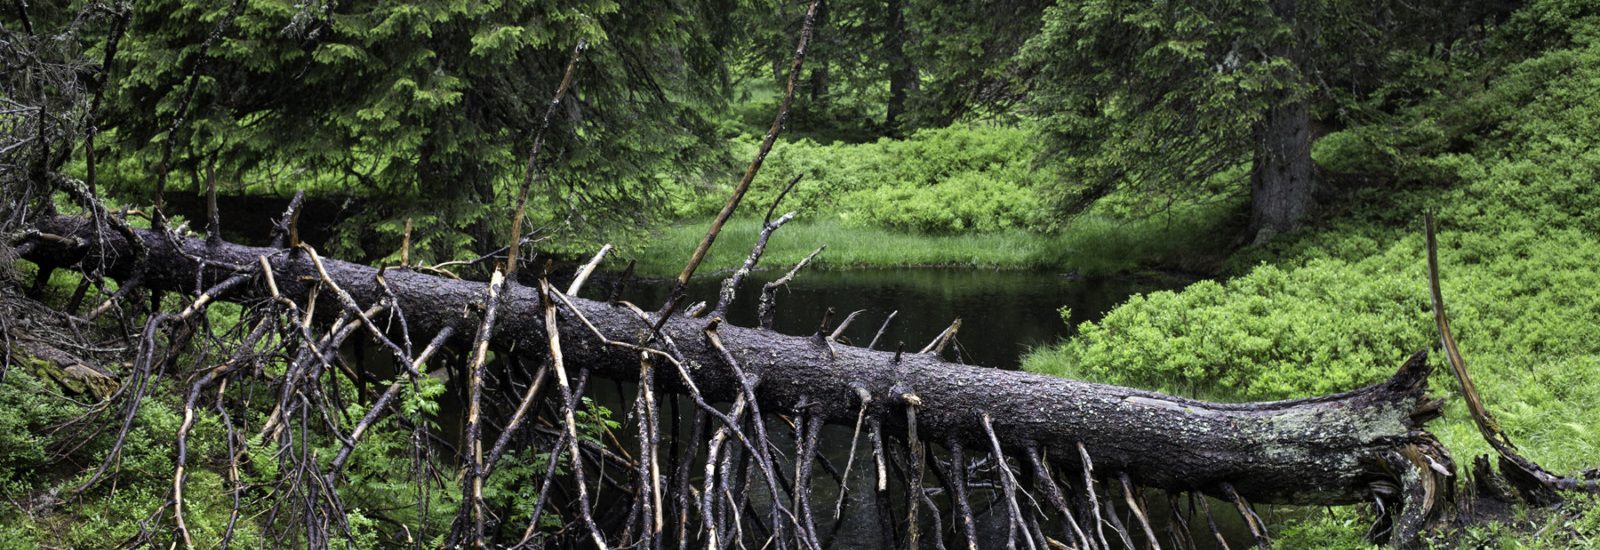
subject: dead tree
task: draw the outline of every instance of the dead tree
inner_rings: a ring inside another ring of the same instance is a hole
[[[336,503],[317,517],[336,527],[340,468],[368,426],[428,355],[449,344],[471,348],[470,381],[477,396],[488,348],[547,358],[506,430],[515,432],[549,370],[560,388],[553,456],[569,461],[581,496],[589,463],[611,459],[628,468],[634,507],[621,533],[601,527],[586,499],[578,505],[592,545],[667,542],[724,547],[735,539],[770,540],[782,547],[821,547],[808,493],[818,459],[814,434],[822,422],[870,428],[872,458],[880,499],[893,469],[910,490],[910,526],[922,505],[924,461],[942,475],[965,538],[972,535],[967,456],[985,457],[997,469],[1013,544],[1104,548],[1106,529],[1131,543],[1138,532],[1156,542],[1137,488],[1208,495],[1234,504],[1262,546],[1269,542],[1251,503],[1334,504],[1378,502],[1380,536],[1408,543],[1445,512],[1454,492],[1456,468],[1449,454],[1422,426],[1438,414],[1440,402],[1424,396],[1430,367],[1419,351],[1384,383],[1336,395],[1265,403],[1210,403],[1141,390],[948,363],[934,352],[877,351],[834,342],[825,325],[813,336],[789,336],[686,314],[657,319],[629,303],[585,300],[546,284],[534,288],[496,279],[488,285],[403,268],[387,270],[322,258],[309,246],[246,246],[159,229],[104,231],[94,217],[55,216],[38,221],[23,238],[24,258],[46,269],[88,270],[146,289],[195,296],[182,313],[153,315],[141,337],[140,353],[118,392],[143,392],[162,356],[157,331],[191,318],[215,300],[271,305],[293,322],[293,336],[307,343],[277,385],[284,393],[262,433],[270,437],[290,428],[285,419],[316,405],[291,398],[334,370],[327,359],[340,342],[361,331],[409,367],[346,439],[346,450],[326,469],[304,461],[285,464],[320,480],[303,488],[311,498]],[[625,459],[579,446],[573,410],[589,376],[641,381],[636,407],[641,419],[640,445]],[[1500,444],[1502,468],[1530,502],[1555,498],[1557,490],[1596,491],[1596,481],[1555,476],[1515,453],[1469,385],[1463,383],[1480,427]],[[471,517],[461,542],[486,546],[479,492],[507,443],[505,433],[486,460],[475,427],[464,460]],[[695,403],[697,420],[683,452],[662,454],[659,391],[688,396]],[[761,420],[791,415],[798,420],[797,448],[779,453]],[[192,386],[185,409],[185,433],[201,392],[235,374],[232,360],[202,374]],[[1444,344],[1458,378],[1466,373],[1445,321],[1434,261],[1430,263]],[[742,495],[752,482],[795,498],[758,510]],[[182,534],[182,444],[174,486],[175,526]],[[1038,515],[1056,518],[1073,529],[1048,535],[1040,531]],[[943,444],[955,461],[946,467],[922,449],[929,443]],[[704,475],[694,480],[694,468],[662,469],[664,460],[688,467],[705,449]],[[1023,506],[1021,493],[1044,495],[1052,511]],[[1118,520],[1118,502],[1139,520],[1135,531]],[[380,312],[402,312],[399,326],[374,322]],[[429,346],[418,354],[409,342],[432,336]],[[264,319],[243,347],[260,339]],[[532,524],[521,542],[538,541]],[[780,463],[791,456],[792,480]],[[461,313],[488,307],[483,316]]]
[[[682,316],[672,316],[651,339],[652,319],[628,305],[599,302],[508,283],[486,344],[501,350],[547,350],[558,341],[568,369],[575,364],[597,376],[637,380],[642,358],[659,366],[658,389],[692,396],[728,441],[760,456],[773,443],[746,429],[739,412],[714,407],[714,403],[744,402],[768,412],[803,410],[806,419],[852,425],[862,413],[902,439],[913,417],[918,439],[993,450],[994,458],[1012,462],[1031,450],[1047,457],[1056,472],[1086,472],[1092,467],[1089,483],[1125,476],[1137,485],[1175,492],[1198,492],[1244,503],[1348,504],[1388,498],[1401,513],[1398,529],[1404,538],[1413,537],[1440,509],[1455,466],[1446,452],[1421,426],[1438,408],[1424,396],[1429,368],[1419,352],[1387,382],[1343,394],[1268,403],[1222,404],[1032,374],[952,364],[931,353],[882,352]],[[100,265],[117,280],[138,280],[148,288],[177,292],[227,286],[210,299],[246,302],[277,298],[297,305],[335,288],[342,306],[319,306],[318,323],[336,328],[353,324],[372,303],[403,310],[411,336],[476,334],[478,322],[460,313],[484,299],[486,285],[402,269],[386,270],[320,258],[306,250],[214,243],[147,230],[134,231],[148,257],[140,266],[132,254],[102,255],[134,248],[121,234],[96,232],[89,220],[58,216],[36,225],[40,233],[61,236],[32,247],[27,259],[48,266]],[[810,538],[787,517],[771,526],[798,539]],[[545,309],[554,308],[556,332],[546,330]],[[1092,490],[1075,478],[1063,485]],[[707,520],[705,533],[725,527]]]

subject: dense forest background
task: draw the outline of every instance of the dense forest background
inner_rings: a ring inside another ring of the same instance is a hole
[[[824,0],[785,131],[755,181],[747,204],[766,205],[798,178],[784,205],[800,212],[768,249],[767,265],[791,265],[823,242],[820,269],[908,266],[1046,270],[1095,277],[1178,275],[1199,279],[1181,290],[1139,295],[1024,360],[1027,370],[1221,400],[1279,399],[1341,391],[1385,379],[1404,356],[1432,342],[1421,215],[1436,211],[1456,335],[1475,363],[1482,393],[1531,458],[1559,472],[1593,466],[1600,445],[1600,186],[1600,5],[1589,1],[1167,0]],[[0,258],[8,258],[32,211],[81,207],[49,189],[44,173],[70,173],[111,204],[202,227],[208,187],[222,196],[229,239],[262,242],[289,195],[307,192],[307,235],[329,255],[382,266],[480,259],[507,244],[518,186],[532,180],[526,234],[542,256],[577,261],[608,242],[645,277],[674,275],[735,183],[778,108],[805,1],[431,0],[147,2],[12,2],[0,11],[0,128],[6,197],[0,208]],[[0,409],[0,546],[106,548],[137,538],[169,492],[184,386],[155,387],[122,448],[116,481],[64,498],[99,466],[117,431],[80,423],[96,396],[8,338]],[[406,545],[404,525],[442,537],[462,496],[453,482],[422,492],[410,474],[437,467],[449,478],[452,458],[412,453],[411,430],[375,431],[348,473],[351,544],[364,548]],[[206,412],[194,424],[189,497],[190,529],[208,541],[235,529],[234,545],[257,548],[274,536],[263,504],[232,526],[223,417]],[[1580,497],[1560,509],[1526,508],[1437,534],[1441,546],[1600,546],[1600,513]],[[1364,546],[1362,507],[1304,511],[1272,526],[1285,547]],[[60,307],[85,301],[77,279],[5,259],[6,284]],[[515,456],[488,492],[493,508],[521,517],[544,458]],[[762,206],[745,206],[707,259],[708,271],[735,268],[761,226]],[[1459,458],[1487,452],[1459,399],[1432,428]],[[527,153],[573,53],[579,54],[570,95],[555,107],[538,158]],[[439,383],[407,391],[396,424],[438,410]],[[610,411],[590,408],[590,427],[613,422]],[[239,323],[224,308],[211,323]]]

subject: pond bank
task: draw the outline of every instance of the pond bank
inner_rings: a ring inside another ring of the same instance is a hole
[[[907,233],[876,227],[858,226],[831,219],[795,219],[774,232],[761,263],[766,270],[787,269],[819,246],[828,246],[811,267],[818,270],[848,270],[921,267],[1017,271],[1046,271],[1092,277],[1147,272],[1207,275],[1215,272],[1232,247],[1212,223],[1168,223],[1155,219],[1124,221],[1089,215],[1075,217],[1066,228],[1050,234],[1011,229],[990,232],[937,235]],[[666,224],[651,231],[648,236],[619,243],[623,256],[637,261],[636,273],[643,277],[675,276],[705,233],[706,222],[695,220]],[[741,264],[759,235],[761,220],[736,218],[725,226],[700,269],[701,273],[729,272]]]
[[[1040,272],[955,269],[866,268],[847,271],[806,271],[775,294],[775,330],[783,334],[806,335],[814,333],[829,309],[834,311],[830,328],[838,326],[851,312],[863,311],[841,335],[841,341],[863,346],[871,342],[890,313],[899,312],[881,338],[877,349],[893,349],[901,341],[911,352],[921,348],[959,317],[964,322],[949,356],[954,361],[1015,370],[1028,350],[1053,344],[1070,334],[1070,327],[1099,317],[1134,294],[1181,288],[1188,281],[1175,279],[1113,278],[1076,278]],[[756,327],[759,287],[783,274],[771,270],[751,275],[727,313],[729,323]],[[664,301],[674,282],[669,279],[647,279],[634,283],[624,298],[650,310]],[[714,300],[721,277],[695,277],[687,290],[689,301]],[[597,279],[585,292],[596,299],[609,293],[610,282]]]

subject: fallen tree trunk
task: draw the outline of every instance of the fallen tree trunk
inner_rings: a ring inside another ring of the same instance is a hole
[[[1439,509],[1454,468],[1447,453],[1421,426],[1437,412],[1437,404],[1424,396],[1429,368],[1420,352],[1384,383],[1336,395],[1275,402],[1230,404],[1210,403],[1141,390],[945,362],[936,355],[875,351],[832,343],[822,337],[796,337],[676,315],[663,326],[694,385],[707,401],[738,400],[742,389],[729,358],[760,383],[754,388],[755,404],[770,413],[803,410],[812,418],[858,427],[860,410],[895,434],[913,433],[921,440],[989,450],[992,435],[1011,457],[1041,452],[1058,468],[1085,472],[1089,457],[1096,476],[1127,476],[1134,484],[1175,492],[1198,492],[1246,503],[1346,504],[1380,499],[1403,505],[1398,532],[1409,539]],[[33,239],[25,259],[50,267],[97,266],[108,276],[151,288],[197,295],[231,278],[249,277],[215,299],[258,302],[271,296],[260,268],[264,257],[281,296],[299,300],[324,278],[308,253],[297,249],[261,248],[136,230],[146,252],[141,263],[123,233],[96,231],[90,220],[56,216],[37,225],[39,234],[66,237]],[[474,335],[477,316],[463,314],[482,300],[485,284],[439,277],[405,269],[379,270],[337,260],[322,260],[326,275],[360,304],[377,304],[392,292],[414,338],[424,340],[450,326],[455,335]],[[649,320],[627,306],[566,297],[559,299],[559,337],[567,365],[580,365],[602,376],[631,380],[639,376],[641,359],[638,349],[606,342],[649,342]],[[489,344],[501,350],[541,350],[547,345],[543,302],[536,288],[507,283]],[[688,391],[678,376],[661,375],[664,391]]]

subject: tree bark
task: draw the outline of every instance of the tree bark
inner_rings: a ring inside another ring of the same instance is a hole
[[[1273,105],[1254,129],[1255,149],[1251,179],[1251,222],[1249,231],[1257,243],[1270,239],[1273,235],[1296,229],[1315,208],[1315,191],[1314,170],[1310,154],[1310,120],[1308,103],[1298,89],[1281,90]],[[1272,56],[1289,59],[1295,67],[1302,67],[1303,49],[1300,42],[1304,34],[1297,0],[1273,0],[1272,10],[1288,27],[1290,36],[1273,47]]]
[[[1125,473],[1139,485],[1176,492],[1193,491],[1222,496],[1229,486],[1251,501],[1271,503],[1340,504],[1369,501],[1384,488],[1433,486],[1435,472],[1453,468],[1448,455],[1422,427],[1437,407],[1424,396],[1429,367],[1419,351],[1389,381],[1346,393],[1298,400],[1237,404],[1211,403],[1129,388],[948,363],[933,355],[881,352],[724,324],[717,330],[728,352],[748,371],[759,371],[758,403],[767,411],[791,411],[803,400],[818,419],[848,425],[857,419],[859,387],[871,395],[869,412],[892,429],[904,430],[904,407],[917,405],[918,437],[931,442],[960,441],[975,449],[989,446],[981,417],[992,417],[994,431],[1011,453],[1035,446],[1059,463],[1076,468],[1080,442],[1103,474]],[[148,249],[148,261],[138,266],[122,235],[96,232],[88,220],[57,216],[38,225],[40,232],[77,238],[77,247],[60,240],[40,241],[25,258],[38,264],[58,267],[105,262],[109,276],[125,281],[139,275],[147,287],[193,294],[235,274],[227,265],[250,270],[265,256],[285,297],[304,296],[318,278],[314,265],[304,252],[162,236],[148,230],[135,233]],[[626,379],[638,373],[638,353],[607,345],[575,315],[579,312],[610,340],[634,340],[648,327],[626,307],[571,297],[575,311],[561,307],[560,336],[570,364],[581,364],[598,374]],[[415,338],[454,325],[456,334],[474,334],[473,320],[461,313],[482,296],[483,283],[448,279],[400,269],[383,274],[405,312]],[[678,316],[666,323],[662,331],[675,341],[698,388],[708,400],[730,401],[739,394],[738,380],[704,334],[707,320]],[[538,350],[546,343],[538,291],[510,283],[491,342],[498,349]],[[384,297],[373,267],[326,259],[329,276],[361,304],[374,303]],[[265,292],[259,278],[217,298],[236,301],[260,300]],[[1425,501],[1407,502],[1407,512],[1437,510],[1437,491]],[[663,390],[684,392],[682,381],[668,380]]]
[[[1273,235],[1293,230],[1303,222],[1315,207],[1313,174],[1308,127],[1308,110],[1304,100],[1299,100],[1271,109],[1258,131],[1255,164],[1251,179],[1251,233],[1258,242],[1268,239]]]

